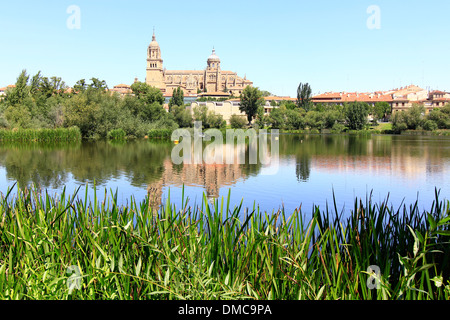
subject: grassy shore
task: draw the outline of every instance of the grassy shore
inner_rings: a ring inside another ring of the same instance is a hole
[[[102,193],[103,197],[89,199],[87,193],[68,195],[64,191],[58,196],[50,196],[35,189],[17,191],[14,197],[9,193],[0,197],[0,299],[290,299],[364,299],[450,299],[450,250],[449,241],[450,207],[448,201],[440,201],[437,192],[435,201],[429,212],[420,212],[417,203],[397,209],[387,206],[388,200],[378,204],[372,203],[370,195],[365,199],[355,199],[354,207],[344,220],[336,207],[317,208],[307,216],[298,211],[269,213],[261,212],[256,206],[248,214],[241,206],[230,207],[229,202],[223,199],[210,205],[205,197],[201,205],[192,208],[184,197],[180,207],[176,208],[168,198],[165,207],[153,208],[152,194],[139,204],[131,197],[126,206],[117,206],[117,194]],[[367,272],[370,265],[377,265],[380,271],[376,276]]]
[[[76,127],[69,128],[42,129],[22,129],[12,130],[0,129],[0,141],[28,142],[29,141],[47,142],[64,141],[81,141],[81,135],[80,130]]]

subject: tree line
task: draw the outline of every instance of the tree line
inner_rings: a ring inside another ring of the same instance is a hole
[[[97,78],[92,78],[88,81],[81,79],[70,89],[60,77],[43,77],[40,72],[33,76],[28,75],[24,69],[17,79],[15,87],[6,89],[6,94],[0,101],[0,128],[13,130],[22,129],[61,128],[78,127],[83,138],[105,138],[115,130],[122,129],[128,137],[140,138],[147,135],[150,130],[157,129],[175,129],[179,127],[191,127],[195,119],[186,108],[183,99],[184,95],[181,88],[175,90],[169,102],[169,113],[164,108],[164,98],[162,92],[158,89],[142,82],[136,82],[131,85],[132,94],[121,97],[118,93],[109,91],[106,82]],[[205,113],[205,124],[209,127],[216,127],[223,126],[223,118],[215,114],[201,110],[196,113],[198,120]]]
[[[241,101],[240,110],[245,113],[249,124],[253,121],[259,127],[270,127],[276,129],[296,130],[311,129],[321,130],[328,129],[338,132],[348,129],[353,130],[361,130],[365,128],[369,125],[368,116],[372,114],[373,121],[386,118],[390,113],[390,105],[386,102],[379,102],[372,106],[366,103],[357,101],[340,105],[336,104],[313,104],[311,88],[308,83],[300,83],[297,92],[297,98],[296,102],[290,101],[282,101],[278,103],[274,101],[270,103],[272,107],[270,112],[266,114],[264,111],[265,102],[262,91],[257,88],[249,87],[245,88],[241,97]],[[231,121],[232,126],[240,126],[236,118]]]
[[[393,113],[389,102],[378,102],[372,105],[357,101],[339,104],[312,103],[312,90],[308,83],[300,83],[297,90],[297,101],[283,101],[279,102],[271,101],[270,105],[273,107],[269,113],[264,112],[265,101],[263,97],[264,93],[257,88],[249,87],[245,88],[241,97],[240,111],[246,114],[249,126],[253,121],[258,128],[269,127],[276,129],[293,130],[302,130],[306,129],[315,130],[330,129],[334,132],[342,132],[348,130],[364,130],[370,125],[369,114],[373,125],[380,120],[386,121],[390,119],[392,123],[392,131],[397,134],[404,130],[418,130],[422,129],[432,131],[438,129],[450,129],[450,103],[441,108],[435,108],[426,115],[424,106],[414,104],[409,110]],[[231,127],[244,127],[246,123],[234,115],[231,119]]]
[[[118,93],[109,91],[106,82],[97,78],[91,78],[89,82],[84,79],[78,80],[71,90],[60,77],[45,77],[39,72],[33,76],[28,75],[24,69],[18,77],[14,88],[7,88],[5,97],[0,100],[0,128],[9,129],[18,129],[63,128],[78,127],[83,138],[104,138],[124,133],[128,137],[142,138],[155,129],[171,129],[192,127],[194,121],[202,121],[203,128],[225,128],[227,124],[222,115],[216,113],[203,106],[198,106],[191,111],[185,108],[183,91],[180,87],[174,91],[168,105],[168,110],[164,109],[164,97],[160,90],[142,82],[136,82],[131,85],[132,94],[121,97]],[[361,102],[344,103],[343,105],[331,104],[312,104],[310,85],[300,83],[297,92],[297,101],[270,102],[274,108],[267,115],[264,111],[266,91],[262,91],[255,87],[246,87],[240,96],[240,111],[246,115],[246,120],[238,115],[231,116],[230,123],[232,128],[244,128],[250,126],[261,128],[268,127],[276,129],[295,130],[311,129],[315,130],[330,129],[335,132],[341,132],[347,130],[361,130],[369,126],[368,115],[372,115],[373,121],[387,118],[391,112],[391,106],[385,102],[378,102],[374,106]],[[434,110],[425,116],[423,107],[415,106],[404,112],[396,113],[391,117],[393,130],[397,132],[408,129],[423,129],[430,130],[450,128],[450,104],[443,108]]]

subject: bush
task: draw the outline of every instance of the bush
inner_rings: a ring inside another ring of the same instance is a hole
[[[192,127],[193,123],[193,118],[189,110],[186,110],[185,106],[178,106],[174,105],[171,109],[171,113],[173,114],[175,122],[177,123],[180,128],[185,128]]]
[[[368,119],[367,120],[369,109],[369,107],[367,103],[356,102],[352,102],[345,107],[345,113],[347,122],[350,130],[362,130],[366,126]]]
[[[76,141],[81,140],[81,135],[80,130],[76,127],[69,128],[43,129],[16,129],[12,130],[0,129],[0,141],[62,141]]]
[[[107,137],[108,139],[113,140],[124,140],[126,136],[126,132],[122,129],[121,128],[119,129],[115,129],[108,132]]]
[[[166,139],[170,139],[173,131],[172,129],[151,129],[148,133],[148,137],[151,138],[157,138]]]
[[[311,111],[307,112],[305,117],[306,125],[311,129],[315,129],[319,130],[323,128],[324,126],[324,124],[323,113],[318,111]]]
[[[214,112],[213,111],[209,111],[207,114],[206,123],[205,127],[208,128],[222,128],[226,127],[226,122],[221,114],[217,114]]]
[[[305,121],[303,115],[296,108],[295,110],[287,109],[286,112],[286,129],[293,130],[304,129],[305,127]]]
[[[276,108],[272,109],[272,110],[268,116],[268,121],[273,129],[283,129],[285,125],[286,120],[285,117],[285,108],[281,107],[280,108]]]
[[[231,128],[236,129],[242,129],[246,127],[247,123],[247,121],[245,117],[234,114],[230,117],[230,122]]]
[[[340,133],[344,131],[345,131],[346,127],[343,124],[339,123],[335,123],[332,128],[332,132],[335,133]]]
[[[432,120],[426,120],[424,124],[423,129],[427,130],[428,131],[433,131],[438,129],[438,127],[437,123]]]

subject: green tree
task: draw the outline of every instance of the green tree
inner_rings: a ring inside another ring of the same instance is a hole
[[[405,114],[406,118],[406,122],[409,129],[413,130],[418,129],[423,127],[424,120],[425,108],[422,106],[418,104],[413,104],[413,106],[407,110]]]
[[[400,132],[405,130],[409,128],[408,127],[406,119],[406,113],[405,111],[401,111],[399,112],[395,112],[392,117],[391,119],[392,125],[392,130],[396,133],[400,133]]]
[[[391,112],[391,107],[389,103],[384,101],[383,102],[379,102],[375,103],[372,113],[374,119],[385,119]]]
[[[171,111],[174,117],[175,122],[177,122],[177,123],[180,128],[184,128],[191,127],[193,124],[193,119],[191,113],[186,109],[184,105],[180,106],[178,106],[174,105]]]
[[[323,115],[325,115],[321,112],[317,111],[310,110],[312,111],[307,112],[305,116],[305,124],[311,129],[316,129],[320,130],[324,128],[324,119]]]
[[[29,76],[27,75],[26,70],[22,70],[21,74],[18,77],[14,88],[8,89],[6,91],[6,96],[5,100],[8,105],[13,105],[21,103],[25,98],[29,96],[30,92],[30,89],[28,85]]]
[[[213,111],[209,111],[207,114],[206,121],[206,126],[204,127],[211,128],[223,128],[226,126],[226,122],[221,114],[218,114]]]
[[[436,123],[439,129],[450,129],[450,112],[445,112],[448,110],[450,111],[450,105],[448,105],[449,107],[445,107],[441,109],[437,108],[434,109],[430,111],[427,117],[427,119],[432,121]]]
[[[258,107],[255,119],[255,123],[257,126],[257,127],[261,129],[264,128],[265,124],[266,116],[265,118],[264,112],[264,108],[265,107],[262,106]]]
[[[87,83],[86,83],[85,79],[79,79],[75,84],[73,88],[76,93],[81,93],[85,91],[86,91],[87,87]]]
[[[369,106],[365,103],[355,101],[351,103],[346,105],[345,112],[348,127],[352,130],[360,130],[364,129],[367,124],[368,120]]]
[[[103,92],[107,90],[108,88],[107,84],[106,84],[105,80],[100,80],[97,78],[91,78],[91,83],[88,88]]]
[[[259,107],[263,105],[265,101],[264,100],[261,91],[255,87],[247,86],[243,91],[240,96],[240,104],[239,108],[241,112],[245,113],[247,116],[248,124],[250,125],[257,113]]]
[[[133,93],[138,99],[142,100],[146,103],[148,104],[152,104],[156,102],[162,105],[164,104],[164,98],[162,92],[158,88],[154,87],[142,82],[136,82],[131,85],[131,89]]]
[[[205,126],[207,122],[207,112],[208,110],[206,105],[199,105],[193,108],[193,117],[195,121],[203,122],[202,123],[202,127],[206,127]]]
[[[297,109],[293,110],[291,109],[286,109],[285,113],[286,115],[286,128],[292,130],[304,129],[305,127],[304,109]]]
[[[271,128],[276,129],[282,129],[285,127],[286,123],[286,109],[285,107],[282,107],[278,108],[274,108],[270,113],[268,119],[269,117],[269,123],[271,124]]]
[[[233,114],[230,118],[230,124],[231,128],[236,129],[244,129],[247,123],[246,119],[239,115],[235,114]]]
[[[303,108],[305,111],[309,111],[312,107],[313,106],[312,101],[312,91],[310,86],[308,83],[302,84],[304,83],[300,83],[297,89],[297,105],[299,108]]]
[[[183,90],[179,87],[174,90],[171,98],[169,101],[169,111],[171,111],[172,106],[176,105],[177,106],[184,106],[184,94]]]

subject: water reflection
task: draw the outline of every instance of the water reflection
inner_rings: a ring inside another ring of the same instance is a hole
[[[436,187],[449,191],[448,175],[450,166],[450,139],[435,137],[375,136],[369,137],[337,135],[280,135],[279,146],[280,172],[271,176],[264,176],[264,165],[258,160],[256,164],[250,164],[248,143],[240,144],[226,144],[218,151],[225,160],[226,154],[233,154],[235,164],[220,163],[174,164],[170,156],[175,145],[169,141],[138,141],[123,143],[97,142],[82,142],[71,144],[1,143],[0,151],[0,181],[4,181],[0,189],[2,193],[17,180],[21,186],[33,184],[45,188],[60,189],[68,183],[95,183],[100,186],[115,180],[121,189],[136,188],[153,193],[157,205],[164,197],[164,190],[168,187],[179,188],[184,185],[202,189],[210,199],[219,197],[222,189],[235,187],[252,197],[251,201],[278,206],[281,197],[298,198],[298,194],[302,195],[301,199],[317,199],[317,190],[329,190],[343,181],[359,189],[361,178],[370,189],[374,185],[392,191],[400,186],[405,194],[425,190],[432,190]],[[236,158],[245,155],[245,164],[239,164]],[[240,199],[244,194],[236,194]],[[354,194],[348,194],[349,200]]]

